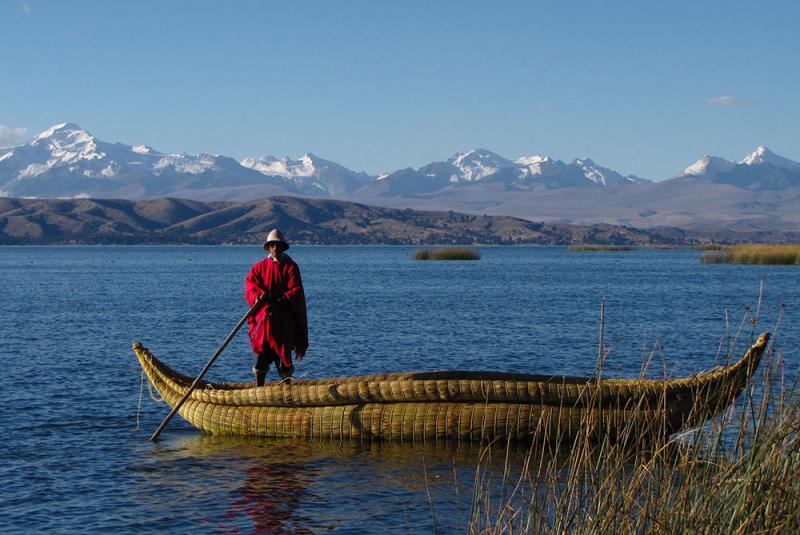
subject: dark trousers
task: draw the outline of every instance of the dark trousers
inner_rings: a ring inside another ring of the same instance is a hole
[[[293,366],[287,367],[284,366],[279,355],[270,348],[267,348],[263,353],[255,355],[253,369],[257,374],[262,373],[266,376],[271,364],[274,363],[280,377],[284,379],[292,376],[294,370]]]

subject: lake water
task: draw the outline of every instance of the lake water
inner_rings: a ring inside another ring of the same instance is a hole
[[[177,417],[156,445],[147,439],[169,410],[144,393],[137,427],[141,372],[129,344],[136,338],[176,370],[195,375],[246,310],[242,282],[250,266],[264,255],[259,247],[139,247],[0,247],[0,353],[4,361],[0,455],[0,531],[77,533],[86,532],[397,532],[464,531],[479,451],[467,445],[413,447],[383,444],[232,440],[202,435]],[[482,259],[476,262],[414,262],[411,247],[294,247],[288,252],[301,266],[308,299],[311,347],[296,376],[319,377],[415,370],[459,369],[588,375],[595,370],[601,301],[605,299],[605,335],[609,354],[604,376],[638,376],[645,358],[657,347],[649,374],[688,375],[715,365],[720,340],[739,326],[748,305],[755,310],[762,281],[764,289],[757,330],[774,330],[782,302],[785,306],[778,339],[791,374],[797,370],[800,276],[797,266],[700,265],[698,251],[646,251],[615,253],[572,253],[563,248],[481,247]],[[242,333],[211,369],[208,380],[250,381],[252,362],[246,338]]]

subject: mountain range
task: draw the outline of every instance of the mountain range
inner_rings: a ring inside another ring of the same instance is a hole
[[[45,130],[28,143],[0,149],[0,196],[48,198],[106,198],[139,199],[174,197],[203,201],[248,200],[278,195],[347,200],[387,207],[458,211],[475,214],[508,215],[536,221],[587,224],[602,222],[648,228],[666,226],[699,229],[800,229],[800,164],[760,147],[737,163],[705,154],[674,177],[658,182],[620,173],[585,158],[565,162],[545,156],[524,156],[512,161],[486,149],[471,150],[415,169],[407,168],[373,177],[308,153],[297,160],[267,156],[237,160],[228,156],[207,154],[164,153],[145,145],[103,142],[73,123],[62,123]]]

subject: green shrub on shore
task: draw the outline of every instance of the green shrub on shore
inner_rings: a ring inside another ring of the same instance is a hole
[[[701,258],[701,262],[705,264],[722,263],[745,264],[759,264],[800,265],[800,245],[795,244],[769,245],[750,244],[746,245],[725,246],[722,250],[705,254]]]
[[[573,245],[568,248],[568,251],[573,252],[611,252],[634,251],[638,249],[637,247],[625,245]]]
[[[430,249],[425,248],[415,251],[411,257],[415,260],[479,260],[481,257],[480,253],[475,247],[438,247]]]
[[[635,439],[626,443],[604,439],[592,442],[588,433],[558,450],[558,441],[530,448],[520,470],[507,467],[501,481],[491,481],[482,466],[477,469],[469,529],[469,533],[603,533],[800,533],[800,426],[800,391],[796,386],[782,388],[781,357],[771,354],[762,365],[755,389],[746,388],[735,410],[726,411],[695,429],[674,437],[655,437],[646,444]],[[487,447],[484,458],[498,455]],[[581,426],[592,427],[592,421],[584,421]]]

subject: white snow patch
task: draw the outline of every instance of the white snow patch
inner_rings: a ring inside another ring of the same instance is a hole
[[[533,155],[535,156],[517,158],[516,162],[517,164],[526,168],[531,175],[544,175],[554,170],[560,162],[558,162],[547,156],[543,156]]]
[[[529,165],[552,161],[551,157],[545,156],[541,156],[535,155],[533,156],[525,157],[521,157],[516,160],[516,163],[526,166]]]
[[[245,158],[239,163],[243,166],[254,170],[268,176],[281,176],[286,178],[305,177],[313,176],[318,170],[315,164],[314,157],[307,153],[298,160],[294,160],[286,156],[279,160],[272,156],[263,156],[256,160],[252,158]]]
[[[454,175],[450,177],[450,182],[458,182],[462,180],[469,181],[475,181],[480,180],[499,171],[502,168],[513,166],[513,163],[488,150],[482,149],[474,149],[463,153],[458,153],[447,161],[460,171],[460,175]]]
[[[615,180],[608,180],[613,177],[612,173],[617,175],[621,180],[621,176],[608,169],[597,166],[594,163],[591,159],[575,159],[573,163],[581,169],[585,177],[596,184],[604,185],[604,187]]]
[[[104,168],[100,171],[100,175],[107,177],[111,177],[116,176],[118,172],[120,167],[117,163],[112,161]]]
[[[750,154],[741,161],[741,163],[749,166],[752,165],[756,165],[771,164],[777,167],[793,169],[800,169],[800,163],[798,163],[776,154],[768,149],[767,147],[762,145],[757,148],[754,152]]]
[[[695,162],[684,169],[680,176],[709,176],[721,172],[725,172],[733,168],[736,164],[734,162],[715,156],[704,155]]]
[[[154,151],[151,147],[144,145],[134,145],[131,150],[135,153],[145,155],[150,154]]]
[[[53,126],[37,135],[34,139],[32,143],[52,138],[57,139],[63,139],[72,136],[83,139],[92,137],[89,133],[83,130],[77,125],[73,123],[61,123]]]
[[[189,155],[182,153],[165,155],[152,165],[153,171],[157,174],[161,174],[166,170],[171,168],[177,172],[184,172],[190,174],[200,174],[216,167],[216,157],[212,155],[204,154],[196,156]]]
[[[48,164],[34,163],[30,164],[20,171],[18,178],[25,178],[38,176],[42,174],[51,168]]]

